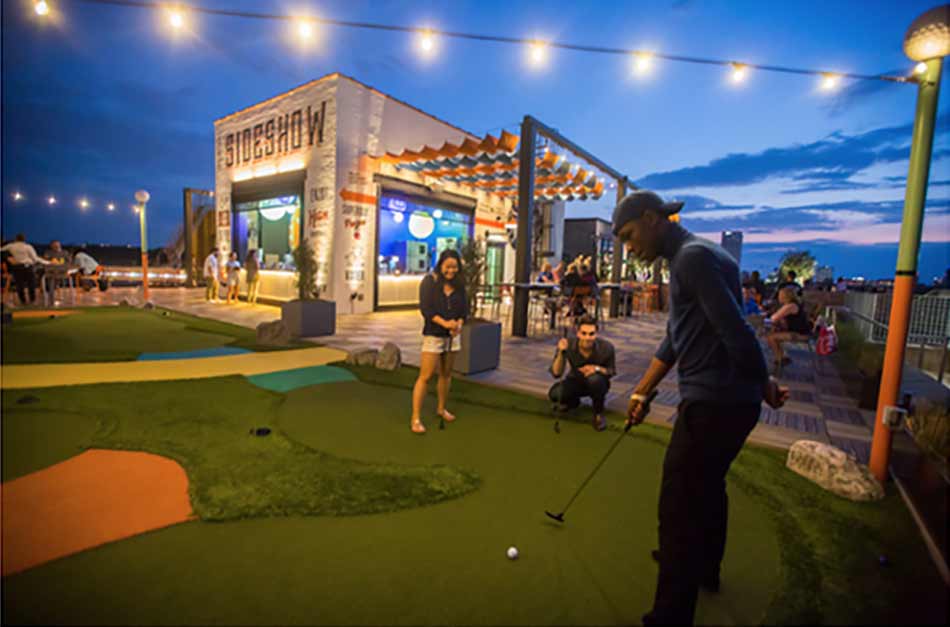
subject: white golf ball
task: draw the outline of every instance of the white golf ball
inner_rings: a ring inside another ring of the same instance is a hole
[[[507,549],[507,557],[512,560],[517,559],[519,555],[519,551],[516,547],[512,546]]]

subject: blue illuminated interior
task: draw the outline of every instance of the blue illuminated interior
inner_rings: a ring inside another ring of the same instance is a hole
[[[465,240],[473,235],[472,213],[448,209],[442,206],[428,205],[419,199],[407,196],[384,192],[380,198],[378,267],[380,274],[421,274],[431,270],[438,256],[444,248],[460,248]]]

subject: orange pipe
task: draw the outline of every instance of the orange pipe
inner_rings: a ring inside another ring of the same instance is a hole
[[[914,276],[901,274],[895,277],[882,377],[874,426],[870,462],[869,466],[872,473],[882,484],[886,482],[892,435],[890,429],[881,422],[885,407],[896,405],[898,399],[902,377],[904,351],[909,325],[913,294]]]

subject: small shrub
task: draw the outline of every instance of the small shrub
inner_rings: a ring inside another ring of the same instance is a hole
[[[907,420],[908,426],[919,446],[929,454],[938,458],[946,464],[950,455],[950,412],[947,407],[924,401],[918,407],[914,415]]]

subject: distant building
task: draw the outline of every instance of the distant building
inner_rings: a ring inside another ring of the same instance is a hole
[[[830,282],[834,282],[834,274],[833,267],[825,265],[823,266],[819,266],[816,271],[815,278],[816,283]]]
[[[743,236],[742,231],[723,231],[721,238],[721,246],[733,256],[739,265],[741,262],[741,256]]]

